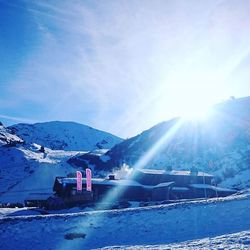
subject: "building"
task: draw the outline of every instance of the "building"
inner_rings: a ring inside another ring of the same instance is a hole
[[[147,169],[134,170],[129,179],[115,179],[115,175],[110,175],[108,179],[94,178],[92,180],[92,196],[88,195],[88,199],[85,194],[89,194],[84,187],[86,186],[86,179],[82,178],[83,188],[82,194],[83,199],[87,200],[100,201],[109,196],[116,201],[120,201],[124,200],[129,201],[161,201],[181,199],[206,198],[226,196],[233,194],[236,191],[230,189],[220,188],[211,184],[213,179],[212,175],[203,172],[193,171],[177,171],[173,170],[171,171]],[[76,178],[57,177],[55,181],[53,189],[57,196],[62,197],[71,197],[79,194],[76,189]]]

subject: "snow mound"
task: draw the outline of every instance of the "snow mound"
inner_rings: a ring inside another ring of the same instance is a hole
[[[197,240],[187,241],[176,244],[153,245],[144,245],[122,246],[113,246],[101,248],[98,248],[98,250],[121,250],[119,249],[128,250],[145,250],[143,249],[152,250],[160,250],[167,249],[171,250],[184,249],[190,249],[194,250],[207,249],[205,250],[212,249],[221,249],[234,250],[238,249],[247,250],[250,248],[250,231],[243,231],[238,233],[232,234],[228,234],[216,237],[206,238]]]

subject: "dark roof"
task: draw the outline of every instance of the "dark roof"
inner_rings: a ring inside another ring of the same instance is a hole
[[[27,197],[26,196],[26,200],[45,200],[54,194],[52,193],[29,193]]]
[[[132,187],[132,186],[136,187],[151,188],[158,188],[170,186],[174,184],[174,182],[166,182],[158,184],[153,186],[149,185],[144,185],[134,180],[126,179],[118,179],[114,180],[97,178],[92,178],[92,184],[97,185],[109,185],[114,186],[119,185],[128,186]],[[61,177],[56,179],[61,184],[75,184],[76,186],[76,178],[61,178]],[[86,178],[82,178],[82,183],[85,184],[86,184]]]

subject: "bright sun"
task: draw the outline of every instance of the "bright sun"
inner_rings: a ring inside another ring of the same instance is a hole
[[[192,102],[187,103],[183,109],[182,113],[182,117],[186,120],[196,121],[199,120],[203,120],[207,119],[211,112],[212,108],[212,104],[208,102],[201,101],[197,102],[192,101]]]

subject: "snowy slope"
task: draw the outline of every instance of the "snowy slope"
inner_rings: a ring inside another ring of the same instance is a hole
[[[55,122],[50,122],[31,124],[19,124],[9,127],[14,133],[24,139],[28,143],[36,143],[52,149],[59,150],[64,150],[87,151],[103,148],[108,149],[112,147],[116,144],[121,142],[122,139],[109,133],[92,128],[91,127],[73,122],[67,122],[53,121]]]
[[[66,176],[71,173],[75,173],[77,169],[68,164],[66,160],[80,152],[77,151],[68,151],[52,150],[45,147],[45,154],[39,151],[40,147],[39,145],[33,144],[32,146],[8,147],[9,148],[1,147],[0,148],[0,203],[9,202],[23,202],[26,197],[31,193],[36,193],[45,192],[51,193],[54,182],[55,176]]]
[[[139,163],[140,167],[159,169],[165,169],[170,166],[174,169],[189,169],[194,165],[203,171],[215,174],[218,182],[222,182],[224,186],[239,188],[250,187],[250,97],[238,99],[233,99],[214,106],[213,110],[206,120],[198,121],[190,121],[177,118],[166,122],[163,122],[140,134],[121,143],[116,145],[103,156],[99,159],[96,157],[89,161],[100,169],[110,170],[119,166],[126,164],[133,167]],[[80,161],[83,162],[86,156],[78,156]],[[73,162],[77,162],[76,158]]]
[[[67,160],[80,152],[78,151],[68,151],[52,150],[48,148],[45,148],[45,153],[40,151],[41,146],[37,144],[30,144],[23,140],[1,124],[0,127],[0,203],[9,202],[23,202],[30,192],[52,192],[53,183],[56,176],[64,176],[70,173],[74,173],[77,169],[68,164]]]
[[[112,246],[130,246],[133,250],[133,246],[162,245],[168,245],[172,243],[182,246],[189,244],[199,246],[213,244],[217,250],[216,243],[222,243],[224,238],[224,243],[232,233],[237,233],[241,238],[240,242],[235,240],[227,243],[235,249],[241,244],[244,248],[249,246],[249,238],[245,239],[244,237],[249,237],[250,225],[250,216],[249,212],[250,202],[250,195],[247,193],[243,195],[204,201],[189,202],[181,204],[175,204],[150,207],[108,211],[89,212],[69,214],[53,215],[39,215],[16,217],[6,217],[0,219],[0,229],[1,245],[2,249],[16,249],[17,245],[20,249],[90,249],[101,247]],[[223,236],[217,239],[209,238]],[[187,244],[188,240],[193,240]]]
[[[16,135],[15,134],[11,134],[11,131],[3,126],[3,125],[0,121],[0,146],[11,146],[9,145],[13,146],[14,145],[23,143],[23,140]]]

